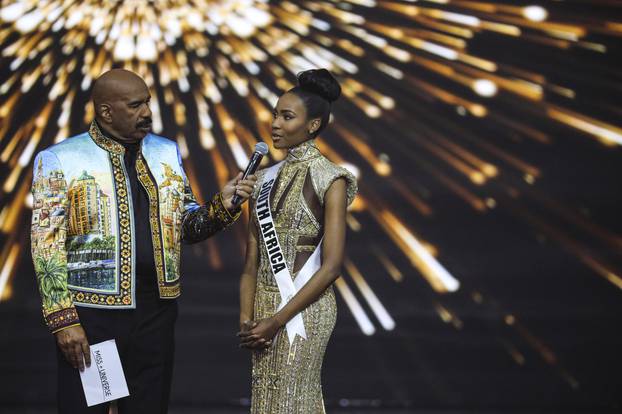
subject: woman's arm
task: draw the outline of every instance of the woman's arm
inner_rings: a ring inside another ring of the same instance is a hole
[[[317,300],[320,296],[336,279],[339,275],[344,254],[346,231],[346,183],[344,179],[337,179],[331,185],[325,194],[324,217],[324,237],[322,251],[322,264],[320,268],[311,278],[283,308],[272,317],[259,321],[253,329],[240,333],[243,346],[255,347],[263,343],[269,343],[279,329],[298,313]]]
[[[253,312],[256,287],[256,282],[258,267],[258,234],[252,216],[249,221],[246,255],[245,264],[240,280],[240,330],[245,330],[248,326],[248,322],[253,320]]]

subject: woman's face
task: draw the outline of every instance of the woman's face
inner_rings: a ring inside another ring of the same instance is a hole
[[[309,134],[319,127],[319,120],[307,120],[307,113],[303,102],[300,97],[293,93],[284,93],[279,99],[273,112],[272,131],[273,144],[276,149],[285,149],[294,147],[304,142],[310,138]]]

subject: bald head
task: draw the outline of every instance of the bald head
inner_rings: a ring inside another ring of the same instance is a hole
[[[151,112],[149,108],[150,95],[149,90],[143,79],[133,72],[122,69],[113,69],[103,74],[94,82],[92,94],[96,120],[107,132],[120,141],[131,142],[139,141],[148,133],[151,127]]]
[[[102,103],[113,101],[121,99],[130,91],[141,89],[148,90],[147,86],[142,78],[133,72],[123,69],[112,69],[99,77],[94,83],[92,93],[92,98],[96,108]]]

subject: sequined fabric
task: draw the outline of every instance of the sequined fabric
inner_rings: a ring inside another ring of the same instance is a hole
[[[202,205],[197,204],[188,185],[186,185],[186,193],[185,204],[194,203],[198,206],[193,209],[186,209],[182,218],[182,239],[185,243],[190,244],[202,241],[210,237],[219,231],[234,223],[240,215],[241,210],[238,206],[234,212],[229,212],[225,207],[223,202],[221,193],[216,194],[210,201]]]
[[[336,321],[336,303],[332,285],[316,301],[302,312],[307,336],[306,340],[297,336],[291,347],[284,329],[280,330],[269,349],[252,353],[252,414],[309,414],[325,413],[321,383],[321,368],[325,350]],[[332,163],[321,154],[313,141],[308,141],[290,150],[278,177],[271,198],[271,202],[276,230],[291,273],[294,278],[302,265],[296,260],[298,255],[303,255],[305,259],[314,249],[323,234],[323,206],[324,194],[336,178],[346,178],[348,203],[352,201],[357,191],[355,179],[348,171]],[[254,312],[255,320],[270,317],[275,313],[281,301],[277,284],[268,264],[268,258],[261,239]],[[260,171],[259,181],[264,175]],[[253,213],[256,226],[258,221]]]

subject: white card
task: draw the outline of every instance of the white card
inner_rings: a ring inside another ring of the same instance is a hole
[[[95,405],[125,397],[129,394],[115,340],[113,339],[96,344],[90,345],[91,359],[91,366],[84,369],[80,374],[83,387],[88,407]]]

